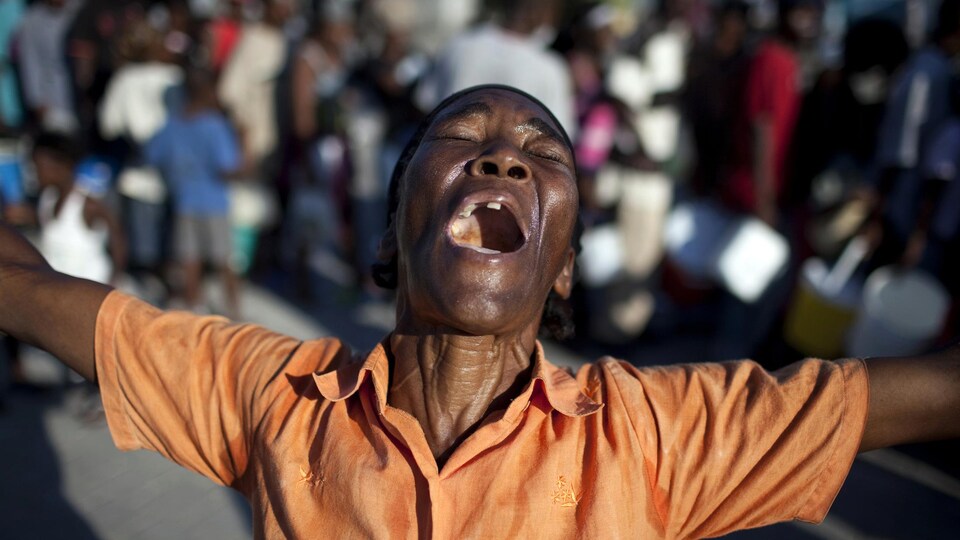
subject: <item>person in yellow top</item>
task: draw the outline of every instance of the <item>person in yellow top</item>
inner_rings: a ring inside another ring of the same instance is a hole
[[[452,95],[427,117],[400,160],[393,179],[390,224],[382,240],[377,280],[397,288],[397,327],[369,354],[356,354],[334,337],[301,342],[256,326],[178,312],[164,312],[104,286],[58,274],[16,233],[4,227],[0,240],[0,329],[46,348],[101,387],[110,432],[120,449],[147,448],[243,493],[252,505],[256,538],[586,537],[699,538],[788,519],[823,520],[857,452],[896,443],[960,436],[960,353],[958,349],[920,358],[827,361],[807,360],[771,374],[749,361],[639,369],[608,357],[571,374],[549,363],[536,339],[541,325],[563,330],[561,304],[573,283],[578,196],[571,143],[552,114],[532,97],[508,87],[482,86]]]

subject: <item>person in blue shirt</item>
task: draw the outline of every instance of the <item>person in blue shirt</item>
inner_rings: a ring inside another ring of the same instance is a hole
[[[960,0],[943,0],[939,9],[936,28],[931,43],[917,51],[907,62],[892,88],[878,135],[876,153],[877,181],[871,198],[876,199],[876,207],[882,227],[882,240],[874,257],[877,266],[898,261],[915,249],[908,245],[923,221],[924,178],[923,161],[930,151],[935,139],[952,116],[951,101],[951,90],[956,71],[953,64],[960,56]]]
[[[906,266],[918,266],[936,276],[955,298],[960,298],[960,132],[960,100],[955,91],[952,97],[954,112],[943,124],[940,130],[933,136],[920,164],[919,176],[921,185],[921,198],[916,225],[908,240],[902,260]],[[960,321],[954,321],[953,335],[960,335]]]
[[[188,70],[185,80],[186,102],[180,114],[171,116],[167,123],[147,144],[144,151],[147,162],[158,168],[170,191],[174,217],[173,253],[182,269],[184,280],[183,298],[191,309],[202,310],[200,286],[205,262],[220,270],[225,287],[227,316],[236,317],[238,313],[238,277],[230,265],[232,237],[229,216],[229,195],[228,180],[239,175],[243,162],[236,135],[217,105],[214,76],[208,71],[195,68]]]

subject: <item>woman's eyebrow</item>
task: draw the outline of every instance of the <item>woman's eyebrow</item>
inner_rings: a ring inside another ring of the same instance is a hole
[[[530,131],[534,131],[549,138],[562,145],[569,148],[569,146],[565,138],[552,126],[541,118],[537,117],[532,117],[514,129],[519,133]]]
[[[440,115],[436,122],[458,121],[477,116],[485,117],[489,117],[493,115],[493,109],[486,103],[478,101],[474,101],[455,108]]]

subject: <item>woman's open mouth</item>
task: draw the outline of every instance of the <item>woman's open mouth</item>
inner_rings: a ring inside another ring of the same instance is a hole
[[[513,213],[499,202],[492,201],[478,204],[472,203],[464,207],[450,225],[449,232],[454,243],[458,246],[468,248],[481,253],[488,254],[510,253],[519,249],[524,244],[525,238]]]

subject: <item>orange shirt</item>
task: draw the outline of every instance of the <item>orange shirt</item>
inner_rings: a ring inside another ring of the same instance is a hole
[[[233,324],[221,318],[162,311],[116,291],[107,298],[98,316],[96,342],[97,369],[109,427],[119,449],[154,449],[176,462],[244,493],[252,506],[257,538],[699,538],[783,520],[822,520],[842,482],[858,448],[867,412],[867,377],[862,361],[805,361],[770,375],[753,362],[686,365],[642,369],[608,358],[581,368],[575,377],[549,363],[537,347],[533,380],[506,410],[491,415],[454,453],[439,471],[416,418],[386,404],[389,363],[382,344],[365,357],[354,355],[336,338],[302,342],[253,325]]]

